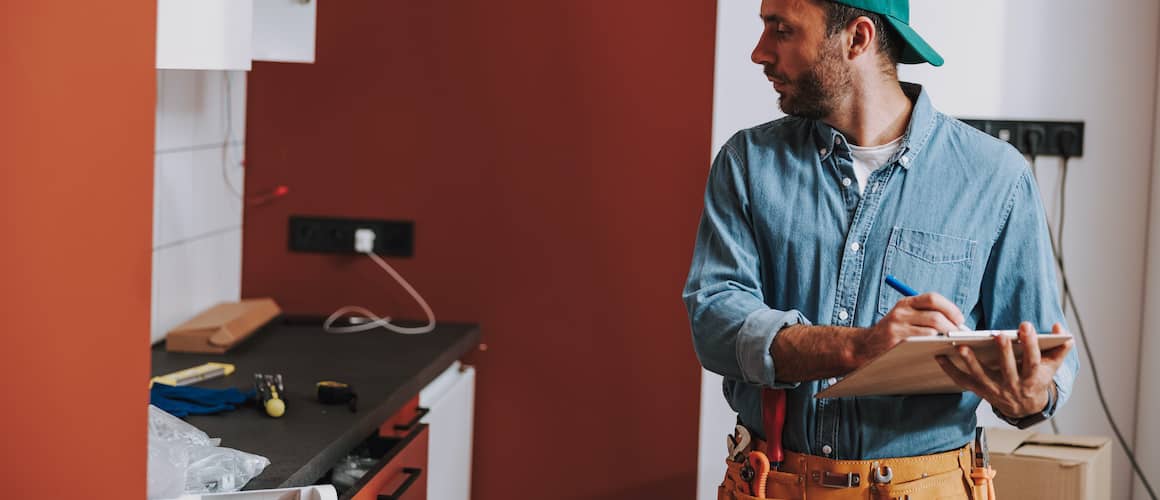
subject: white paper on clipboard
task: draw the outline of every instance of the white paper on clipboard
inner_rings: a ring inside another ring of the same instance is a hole
[[[951,356],[956,346],[965,345],[970,346],[979,360],[986,366],[998,359],[998,349],[993,338],[994,332],[1016,339],[1013,346],[1017,359],[1022,357],[1022,344],[1018,343],[1015,330],[998,332],[987,331],[969,332],[957,332],[951,336],[909,337],[888,351],[849,374],[835,384],[817,394],[815,398],[829,398],[840,397],[958,393],[963,392],[943,371],[934,358],[939,355],[948,355],[949,359],[962,369],[956,356]],[[1040,333],[1038,339],[1040,350],[1045,351],[1061,345],[1073,337],[1069,334],[1050,334]]]

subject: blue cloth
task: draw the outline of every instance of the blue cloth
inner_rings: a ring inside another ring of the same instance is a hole
[[[693,260],[684,293],[697,355],[704,368],[724,376],[724,394],[744,425],[761,434],[761,388],[787,388],[787,419],[782,442],[789,450],[840,459],[866,459],[920,455],[955,449],[972,440],[980,398],[972,393],[899,397],[858,397],[818,400],[813,395],[837,381],[819,380],[797,384],[780,382],[770,347],[779,330],[789,325],[806,324],[871,327],[903,297],[883,282],[889,273],[922,292],[938,292],[957,304],[966,316],[967,327],[978,329],[1014,329],[1025,319],[1044,332],[1057,322],[1064,325],[1045,218],[1035,180],[1023,157],[1013,147],[936,111],[921,86],[903,83],[903,89],[915,104],[901,146],[886,165],[870,174],[863,197],[856,187],[850,151],[842,134],[824,123],[790,116],[737,133],[724,145],[711,167]],[[1054,378],[1059,394],[1052,412],[1068,400],[1078,369],[1078,359],[1073,349]]]
[[[211,389],[189,386],[171,386],[155,382],[150,389],[150,403],[155,406],[177,417],[184,417],[190,415],[205,415],[234,410],[236,406],[244,402],[255,398],[255,391],[244,392],[236,388],[220,389]]]

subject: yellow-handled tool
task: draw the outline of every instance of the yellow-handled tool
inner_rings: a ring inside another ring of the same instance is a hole
[[[220,376],[225,376],[231,374],[235,371],[235,366],[231,364],[214,362],[209,362],[200,365],[152,378],[150,382],[150,387],[155,383],[160,383],[171,386],[183,386]]]
[[[281,374],[264,374],[257,373],[254,375],[255,385],[255,389],[262,406],[268,415],[275,418],[283,416],[287,407],[283,399],[284,388]]]

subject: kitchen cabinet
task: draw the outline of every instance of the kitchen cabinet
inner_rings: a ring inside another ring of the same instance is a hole
[[[251,64],[253,21],[253,0],[157,0],[157,27],[156,68],[161,69],[234,70],[250,70]]]
[[[313,63],[315,56],[315,33],[317,4],[317,0],[253,0],[254,13],[252,59],[256,61],[290,62],[297,63]]]
[[[235,364],[235,374],[203,381],[198,386],[214,389],[248,386],[252,373],[281,373],[285,381],[286,414],[274,420],[256,407],[244,407],[225,414],[187,417],[188,422],[211,436],[222,439],[222,445],[267,457],[273,464],[244,486],[245,490],[298,487],[330,481],[334,467],[365,444],[373,444],[373,452],[361,456],[373,457],[380,464],[367,474],[380,477],[341,494],[348,496],[397,492],[406,499],[427,497],[427,484],[469,481],[470,443],[457,436],[469,436],[474,388],[474,369],[461,371],[457,360],[478,346],[479,327],[471,324],[442,323],[428,335],[401,335],[379,332],[343,335],[326,334],[321,327],[322,318],[284,318],[272,322],[226,354],[218,355],[169,352],[160,344],[152,349],[152,374],[160,375],[211,361]],[[357,412],[344,405],[325,405],[317,400],[316,382],[330,379],[350,384],[358,395]],[[428,436],[433,444],[451,452],[434,450],[435,458],[429,457]],[[426,413],[419,409],[419,400],[432,405]],[[441,476],[439,470],[449,470],[449,476]],[[428,497],[443,500],[436,492]]]
[[[475,367],[463,365],[457,361],[419,393],[419,405],[430,409],[423,420],[431,429],[428,447],[428,478],[427,491],[430,499],[447,500],[466,500],[470,499],[472,458],[475,382]]]
[[[250,70],[252,60],[264,61],[314,63],[317,0],[157,0],[157,23],[156,69],[221,70]]]

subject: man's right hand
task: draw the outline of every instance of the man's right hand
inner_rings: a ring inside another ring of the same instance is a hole
[[[960,330],[958,326],[964,322],[964,316],[957,306],[951,301],[937,293],[927,293],[920,295],[903,298],[875,325],[854,336],[853,365],[858,367],[873,359],[909,337],[918,336],[931,336],[941,332],[948,332]]]
[[[842,327],[826,325],[816,326],[796,325],[780,330],[769,349],[777,367],[777,380],[783,382],[801,382],[845,375],[898,344],[908,337],[933,335],[939,332],[956,331],[964,316],[955,304],[938,294],[930,293],[901,299],[889,313],[871,328]]]

